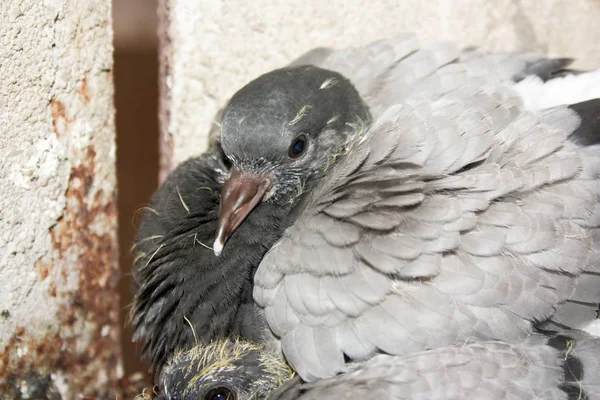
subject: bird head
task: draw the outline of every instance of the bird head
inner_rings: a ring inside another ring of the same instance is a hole
[[[274,390],[292,378],[294,373],[283,359],[260,345],[246,340],[224,339],[204,345],[198,345],[187,351],[176,354],[167,366],[163,369],[159,382],[162,400],[238,400],[261,399],[265,398]]]
[[[263,75],[246,85],[233,96],[223,112],[222,121],[221,143],[224,154],[231,165],[229,177],[222,188],[217,235],[213,248],[216,255],[220,254],[227,239],[231,236],[252,210],[263,202],[274,202],[282,204],[293,204],[317,182],[335,161],[341,155],[361,136],[370,117],[368,109],[357,91],[347,79],[335,72],[311,66],[283,68]]]

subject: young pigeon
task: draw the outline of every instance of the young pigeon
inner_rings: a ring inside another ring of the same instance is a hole
[[[218,221],[219,200],[222,190],[236,190],[230,186],[223,189],[223,184],[229,173],[230,161],[224,156],[220,141],[220,131],[213,128],[209,133],[209,150],[200,157],[193,158],[179,165],[153,195],[148,207],[144,207],[133,250],[135,257],[133,271],[135,296],[131,311],[134,339],[143,343],[142,355],[149,358],[157,376],[166,363],[175,353],[217,340],[236,336],[279,351],[279,344],[266,325],[262,311],[255,305],[252,295],[254,273],[267,250],[278,240],[294,218],[295,209],[271,204],[264,205],[239,228],[229,243],[229,249],[220,257],[215,257],[209,244],[214,240]]]
[[[471,50],[459,51],[450,44],[420,47],[414,37],[405,36],[339,52],[321,50],[309,54],[291,66],[262,76],[237,92],[222,113],[222,135],[214,135],[210,153],[182,164],[168,178],[154,196],[138,232],[134,273],[136,292],[132,314],[135,333],[158,373],[175,353],[232,335],[255,341],[276,352],[280,344],[287,359],[305,380],[330,377],[345,370],[345,359],[367,359],[378,351],[399,355],[462,343],[472,339],[517,342],[530,335],[534,322],[547,328],[584,327],[596,318],[600,294],[597,254],[598,196],[598,100],[600,84],[600,72],[563,76],[568,60],[547,60],[533,54],[487,54]],[[560,91],[568,105],[551,108],[549,90],[557,82],[568,83]]]
[[[265,399],[269,394],[292,378],[294,373],[278,354],[257,343],[237,338],[228,338],[196,346],[189,350],[177,352],[162,371],[158,384],[160,395],[156,400],[238,400]]]
[[[215,125],[209,133],[209,149],[202,156],[189,159],[178,166],[152,196],[149,206],[142,209],[142,217],[133,251],[135,257],[133,271],[135,293],[130,315],[134,331],[134,341],[143,342],[142,355],[149,358],[156,375],[175,354],[199,345],[235,336],[248,340],[274,350],[279,350],[279,344],[266,325],[261,309],[255,305],[252,295],[254,273],[264,255],[282,235],[293,219],[298,207],[281,207],[273,203],[265,204],[237,230],[223,255],[216,257],[210,245],[214,239],[218,221],[219,201],[222,190],[236,190],[230,186],[224,188],[223,184],[229,175],[230,161],[224,156],[220,141],[220,132]],[[293,64],[304,64],[323,52],[317,50],[296,60]],[[222,119],[222,109],[216,117]]]
[[[267,398],[273,400],[368,399],[467,399],[478,398],[491,400],[512,398],[529,399],[585,399],[592,400],[600,398],[600,339],[575,331],[548,332],[544,335],[535,334],[525,342],[517,344],[495,341],[484,341],[444,347],[400,356],[378,355],[367,361],[348,363],[347,372],[331,378],[309,383],[300,382],[286,364],[272,352],[252,342],[230,339],[205,345],[199,345],[185,352],[178,353],[163,371],[157,385],[161,394],[156,400],[257,400]]]
[[[261,216],[263,207],[290,210],[291,224],[263,258],[254,278],[254,300],[263,308],[270,329],[281,341],[282,351],[289,363],[305,381],[327,378],[345,370],[345,360],[366,360],[378,352],[400,355],[476,340],[497,340],[515,344],[530,336],[535,324],[545,327],[587,328],[597,317],[600,300],[600,271],[598,247],[600,216],[600,133],[600,71],[576,76],[591,86],[575,103],[538,110],[524,108],[525,85],[544,87],[563,77],[533,83],[524,77],[546,65],[551,72],[564,66],[529,54],[487,54],[474,51],[461,52],[449,44],[418,48],[411,41],[399,38],[325,56],[320,66],[296,66],[277,70],[257,78],[236,93],[223,111],[221,146],[232,167],[221,193],[218,227],[213,247],[215,254],[226,258],[238,231],[249,221],[257,227],[270,221]],[[260,228],[258,237],[272,231]]]
[[[266,345],[270,334],[261,313],[252,300],[252,281],[255,270],[264,254],[282,234],[288,210],[267,206],[255,214],[261,218],[260,225],[248,220],[231,241],[231,250],[225,251],[221,257],[215,257],[211,248],[207,246],[216,233],[218,205],[222,182],[227,177],[227,167],[223,164],[216,142],[211,152],[184,162],[174,170],[153,196],[149,206],[144,211],[134,250],[136,256],[133,274],[136,289],[131,314],[135,340],[143,343],[143,355],[148,356],[157,374],[177,350],[182,351],[200,343],[208,343],[215,339],[237,335]],[[267,229],[258,236],[257,230]]]

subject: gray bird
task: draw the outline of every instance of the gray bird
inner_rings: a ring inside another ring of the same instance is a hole
[[[378,355],[365,362],[349,364],[348,372],[331,378],[294,386],[288,386],[270,396],[270,400],[370,399],[423,399],[434,400],[483,399],[487,400],[514,399],[600,399],[600,339],[587,337],[577,332],[569,332],[568,335],[560,334],[547,338],[537,336],[525,343],[514,344],[495,341],[486,341],[446,347],[399,356]]]
[[[240,400],[263,399],[292,378],[295,374],[284,361],[275,353],[257,343],[240,339],[228,338],[193,347],[189,350],[177,352],[163,370],[158,382],[158,388],[161,395],[156,399],[173,400]]]
[[[270,335],[261,312],[252,300],[252,280],[256,269],[264,254],[284,231],[287,210],[266,207],[256,213],[264,223],[253,224],[251,219],[231,240],[231,250],[225,251],[221,257],[215,257],[211,248],[207,245],[215,235],[218,216],[218,204],[222,183],[227,175],[227,166],[222,162],[217,141],[209,153],[187,161],[178,166],[154,194],[148,207],[144,209],[134,248],[135,260],[133,271],[135,295],[131,311],[131,319],[134,330],[134,340],[143,343],[142,354],[150,359],[151,367],[157,376],[166,363],[177,352],[230,336],[238,336],[259,343],[266,343]],[[258,229],[268,230],[259,236],[255,235]]]
[[[157,377],[165,365],[174,355],[196,346],[231,337],[238,337],[279,351],[279,344],[268,328],[261,310],[255,305],[252,295],[254,273],[264,255],[280,237],[293,219],[294,210],[287,207],[281,208],[277,204],[267,205],[254,212],[255,219],[248,219],[229,242],[229,250],[217,258],[209,245],[214,238],[218,222],[219,200],[231,163],[224,155],[220,142],[220,131],[214,129],[209,133],[210,147],[202,156],[191,158],[177,167],[153,195],[148,206],[141,209],[142,217],[133,251],[135,257],[133,266],[134,298],[130,314],[134,332],[134,341],[143,342],[142,355],[150,359],[151,368]]]
[[[237,92],[222,113],[222,134],[214,133],[210,153],[183,163],[168,177],[145,211],[137,240],[135,269],[136,293],[132,314],[136,335],[159,374],[174,354],[226,337],[239,336],[256,342],[277,353],[280,345],[286,358],[304,379],[328,378],[346,370],[345,360],[366,360],[378,352],[401,355],[478,340],[520,343],[532,333],[534,324],[544,328],[587,327],[597,316],[600,283],[597,264],[598,132],[599,101],[589,100],[599,96],[600,74],[565,71],[569,60],[548,60],[533,54],[489,54],[472,50],[460,51],[450,44],[421,47],[412,36],[402,36],[359,48],[334,52],[322,49],[311,53],[289,67],[262,76]],[[566,106],[553,107],[551,89],[557,86]]]
[[[535,325],[545,328],[591,328],[597,317],[600,300],[600,274],[598,237],[600,185],[600,99],[599,71],[561,77],[566,60],[545,60],[529,53],[487,54],[446,44],[421,47],[410,37],[399,37],[357,49],[317,54],[316,66],[295,66],[266,73],[236,92],[223,112],[220,144],[232,167],[221,191],[218,227],[213,247],[215,254],[225,258],[238,231],[247,223],[259,226],[270,221],[260,214],[266,209],[288,210],[289,226],[261,261],[254,278],[254,296],[291,367],[306,381],[328,378],[346,370],[346,360],[367,360],[378,352],[400,355],[463,343],[468,340],[519,343],[531,335]],[[557,87],[568,103],[537,110],[528,94],[566,82],[566,88],[578,86],[569,80],[588,82],[587,94],[568,96],[568,89]],[[533,71],[547,80],[526,77]],[[271,231],[259,228],[257,238]]]
[[[352,399],[483,399],[490,400],[513,399],[600,399],[600,339],[576,331],[561,332],[547,332],[543,335],[535,335],[522,343],[514,344],[497,341],[485,341],[449,346],[398,356],[379,354],[367,361],[348,363],[346,372],[331,378],[303,384],[276,354],[255,343],[239,340],[227,340],[199,346],[177,354],[164,370],[158,383],[162,395],[156,400],[246,400],[250,399],[289,400]]]
[[[142,355],[150,359],[150,367],[158,375],[167,362],[174,354],[199,345],[230,337],[237,337],[278,350],[279,345],[266,325],[262,311],[255,305],[252,295],[254,274],[263,256],[281,236],[294,218],[295,209],[269,204],[254,212],[254,219],[248,219],[230,240],[227,252],[216,258],[209,244],[214,240],[218,222],[219,200],[231,163],[222,151],[219,129],[212,129],[209,134],[210,142],[209,149],[199,157],[194,157],[176,167],[153,195],[148,206],[141,209],[142,216],[133,250],[134,300],[131,309],[130,316],[134,331],[134,341],[143,342]],[[317,51],[298,59],[295,63],[303,64],[321,51]],[[221,120],[222,110],[216,117]]]

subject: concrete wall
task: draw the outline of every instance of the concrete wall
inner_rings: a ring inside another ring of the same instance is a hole
[[[289,0],[283,1],[261,0],[246,1],[200,0],[162,0],[163,52],[162,155],[162,176],[175,164],[206,149],[206,136],[214,114],[235,91],[249,80],[269,70],[283,65],[308,49],[319,46],[341,47],[364,44],[377,39],[408,31],[417,32],[424,41],[452,40],[465,45],[475,45],[494,50],[528,49],[541,51],[552,56],[568,56],[577,58],[577,67],[600,68],[600,0],[412,0],[380,1],[350,0]]]
[[[80,393],[114,397],[121,370],[118,316],[116,219],[115,198],[115,145],[112,64],[112,32],[109,1],[101,0],[3,0],[0,5],[0,286],[0,392],[12,399],[11,386],[27,399],[48,388],[68,399]]]

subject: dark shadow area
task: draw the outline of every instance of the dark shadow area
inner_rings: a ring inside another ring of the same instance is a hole
[[[132,343],[132,332],[128,317],[130,305],[132,301],[132,279],[131,272],[132,258],[131,249],[139,221],[139,216],[135,213],[147,203],[158,183],[158,63],[156,29],[156,0],[113,0],[113,14],[115,37],[115,63],[114,72],[117,142],[118,205],[121,278],[120,284],[122,340],[125,378],[137,372],[147,372],[147,364],[140,361],[141,344]]]
[[[145,370],[146,366],[139,362],[139,345],[131,343],[131,328],[128,323],[128,314],[132,296],[131,292],[132,282],[131,272],[132,258],[131,249],[139,220],[135,212],[145,205],[158,183],[158,137],[157,104],[158,93],[157,80],[158,75],[157,54],[153,52],[135,54],[117,51],[115,58],[115,100],[117,112],[117,152],[119,228],[121,276],[120,291],[122,308],[121,315],[124,326],[122,338],[126,374],[134,371]]]

